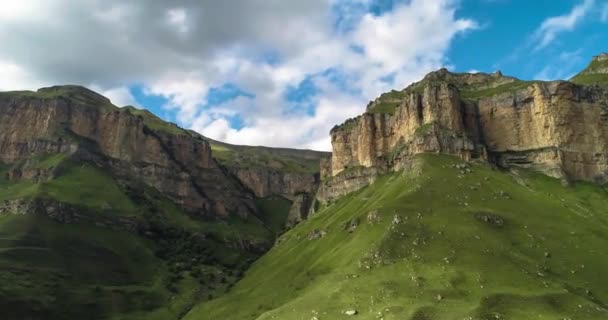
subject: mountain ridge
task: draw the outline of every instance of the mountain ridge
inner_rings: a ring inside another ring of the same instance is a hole
[[[234,145],[223,160],[238,159],[230,162],[218,161],[207,138],[164,121],[147,111],[128,106],[119,109],[108,99],[84,87],[70,85],[42,88],[37,91],[0,92],[0,266],[1,270],[0,304],[3,319],[68,319],[80,318],[177,319],[195,303],[220,294],[232,285],[249,264],[272,246],[277,235],[285,230],[292,205],[295,213],[301,215],[302,198],[310,199],[318,183],[318,159],[327,154],[304,151],[264,148],[265,159],[250,163],[243,169],[255,171],[264,189],[233,171],[240,170],[241,148]],[[246,149],[249,155],[256,153],[256,146]],[[48,262],[37,263],[37,255]],[[117,240],[129,243],[121,247]]]
[[[81,86],[57,86],[30,91],[0,93],[0,270],[0,307],[6,319],[209,319],[261,320],[270,319],[337,319],[355,316],[361,319],[516,319],[559,318],[604,319],[608,311],[607,283],[596,276],[608,267],[608,259],[601,249],[608,245],[605,183],[608,179],[608,89],[604,85],[604,55],[599,55],[572,81],[523,81],[498,72],[469,74],[437,70],[400,91],[387,92],[369,103],[363,114],[331,129],[332,153],[290,149],[232,145],[212,140],[164,121],[148,111],[129,106],[115,107],[109,99]]]
[[[428,74],[420,81],[407,86],[404,90],[385,93],[368,104],[366,112],[331,129],[332,160],[321,166],[321,177],[336,177],[343,171],[361,171],[367,185],[371,180],[364,170],[401,170],[400,161],[421,152],[435,152],[457,155],[463,159],[485,161],[504,168],[516,166],[533,168],[551,176],[570,181],[581,180],[605,183],[608,171],[608,150],[603,142],[608,141],[608,132],[604,123],[608,114],[608,90],[599,83],[582,84],[560,80],[552,81],[525,81],[495,73],[452,73],[444,68]],[[322,196],[332,198],[330,188],[323,184],[320,191]],[[608,78],[608,73],[596,68],[595,77]],[[594,58],[591,64],[604,63],[606,54]],[[344,192],[336,191],[339,197]]]
[[[608,90],[601,82],[523,81],[500,74],[455,74],[441,68],[401,91],[391,91],[370,102],[365,113],[331,129],[332,157],[321,161],[321,183],[309,217],[279,237],[275,246],[251,266],[240,281],[225,295],[194,307],[184,318],[189,320],[230,318],[242,320],[359,319],[459,320],[522,319],[604,319],[608,313],[608,292],[594,275],[608,267],[608,257],[599,249],[607,244],[608,216],[605,211],[606,189]]]

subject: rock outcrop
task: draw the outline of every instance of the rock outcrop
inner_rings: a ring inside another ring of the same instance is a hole
[[[319,182],[318,174],[310,173],[287,172],[265,167],[246,168],[232,167],[228,167],[229,171],[247,188],[253,192],[258,197],[262,198],[274,195],[280,195],[294,201],[296,194],[303,193],[314,194],[318,186]]]
[[[278,195],[301,202],[296,194],[308,194],[307,204],[300,203],[299,208],[308,206],[319,185],[318,161],[323,157],[328,157],[328,153],[314,151],[231,145],[211,140],[192,131],[184,130],[171,123],[164,122],[149,112],[128,106],[121,108],[115,106],[106,98],[88,89],[77,86],[57,86],[40,89],[36,92],[26,91],[0,93],[0,164],[7,168],[7,178],[12,181],[28,180],[38,182],[52,179],[60,169],[62,161],[85,161],[94,162],[124,184],[140,181],[157,190],[191,213],[212,217],[226,217],[232,214],[245,218],[251,214],[259,215],[254,199]],[[58,162],[49,165],[54,158]]]
[[[311,210],[311,206],[313,202],[313,196],[308,193],[302,193],[297,195],[296,195],[287,217],[286,226],[288,227],[292,227],[301,222],[307,218]]]
[[[145,119],[128,108],[118,108],[112,105],[108,99],[90,90],[75,86],[62,86],[41,89],[36,92],[10,92],[0,94],[0,163],[11,164],[16,168],[21,168],[32,156],[50,154],[67,154],[75,160],[85,159],[97,162],[111,171],[118,179],[131,180],[135,178],[156,189],[189,211],[203,215],[226,216],[232,213],[245,216],[254,211],[253,196],[232,177],[224,172],[212,157],[211,150],[208,142],[176,127],[161,127],[149,125]],[[37,171],[33,173],[27,170],[12,170],[18,177],[40,175]]]
[[[291,200],[298,194],[303,193],[313,194],[317,189],[319,182],[319,161],[329,157],[330,153],[310,150],[305,150],[232,145],[204,138],[209,141],[213,150],[214,158],[246,188],[259,198],[263,198],[273,195],[279,195]]]
[[[384,94],[369,104],[366,113],[331,129],[331,138],[333,150],[329,172],[321,174],[325,178],[318,195],[321,200],[329,200],[368,184],[376,173],[360,168],[373,168],[379,172],[404,168],[404,160],[417,153],[430,152],[452,154],[467,160],[488,161],[503,167],[519,166],[532,168],[558,178],[608,183],[608,87],[596,84],[578,84],[574,81],[523,81],[497,73],[455,74],[442,69],[429,74],[421,81],[413,84],[402,91],[394,91]],[[604,54],[594,58],[585,74],[592,72],[596,80],[608,76],[603,68],[608,56]]]

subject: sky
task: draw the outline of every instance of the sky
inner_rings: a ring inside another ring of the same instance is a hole
[[[50,85],[75,84],[86,86],[107,96],[118,106],[130,105],[148,109],[160,117],[218,140],[238,144],[331,150],[329,130],[335,125],[364,112],[368,101],[391,89],[402,89],[431,71],[444,67],[457,72],[501,72],[522,79],[568,79],[586,66],[592,56],[608,50],[608,0],[238,0],[132,0],[21,0],[3,3],[0,13],[0,90],[33,90]]]

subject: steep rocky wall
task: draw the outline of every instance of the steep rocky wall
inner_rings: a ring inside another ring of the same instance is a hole
[[[281,171],[263,167],[251,168],[244,168],[232,167],[228,169],[243,185],[254,193],[258,197],[263,198],[272,195],[280,195],[289,199],[293,200],[296,194],[303,193],[313,194],[317,189],[319,181],[319,175],[314,173],[307,173],[289,172]]]
[[[190,212],[223,216],[233,212],[244,217],[255,209],[251,195],[232,178],[226,175],[213,160],[208,142],[183,134],[173,134],[148,128],[142,119],[126,110],[113,107],[107,99],[83,88],[75,88],[78,99],[59,96],[47,96],[42,91],[35,95],[5,94],[0,96],[0,163],[13,163],[25,160],[35,154],[50,153],[67,153],[81,157],[104,158],[114,173],[125,178],[136,177],[170,197]]]
[[[466,160],[473,159],[488,160],[505,167],[514,166],[530,167],[555,177],[603,183],[607,182],[608,164],[608,88],[599,86],[584,86],[564,81],[542,82],[525,82],[497,74],[452,74],[443,69],[428,75],[421,81],[400,92],[393,92],[370,103],[366,113],[331,130],[331,138],[333,150],[331,164],[332,188],[339,188],[340,173],[350,168],[365,167],[385,167],[396,169],[401,167],[399,161],[417,153],[428,152],[438,152],[457,155]],[[325,196],[330,188],[322,185],[321,198],[331,199]]]
[[[506,160],[505,164],[518,165],[517,161],[509,163],[508,159],[515,153],[520,156],[520,164],[528,163],[554,176],[578,180],[605,182],[605,176],[608,169],[608,90],[597,87],[582,87],[566,82],[550,82],[546,83],[536,83],[511,95],[504,95],[479,100],[479,124],[488,151],[495,153],[500,160]]]
[[[462,137],[467,140],[465,126],[463,118],[463,107],[456,88],[445,83],[425,85],[422,92],[408,92],[395,110],[394,114],[384,113],[367,113],[331,131],[332,150],[331,171],[334,176],[346,168],[359,166],[370,167],[386,162],[386,157],[390,155],[406,144],[411,144],[411,153],[430,152],[444,152],[458,154],[468,158],[472,150],[472,142],[464,141],[451,144],[447,141],[432,143],[410,143],[438,128],[454,136]]]

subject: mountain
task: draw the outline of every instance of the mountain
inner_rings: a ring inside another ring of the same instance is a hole
[[[608,256],[603,249],[608,245],[608,189],[608,100],[606,54],[595,57],[589,67],[569,81],[525,81],[495,73],[452,73],[443,68],[400,91],[387,92],[368,104],[366,113],[331,129],[332,157],[321,161],[321,182],[309,218],[280,236],[273,248],[254,263],[227,294],[194,307],[184,319],[259,319],[407,319],[414,320],[471,319],[604,319],[608,318],[608,280],[600,276],[608,267]]]
[[[149,112],[129,106],[118,109],[105,97],[80,86],[57,86],[38,90],[0,93],[0,271],[0,308],[3,319],[177,319],[195,303],[222,293],[240,276],[250,263],[271,247],[277,235],[285,229],[289,212],[297,217],[303,205],[308,205],[319,183],[319,160],[329,154],[313,151],[234,146],[212,141],[196,133],[163,121]]]
[[[441,68],[402,90],[387,92],[368,104],[365,113],[331,129],[332,152],[231,145],[215,141],[162,120],[147,111],[130,106],[119,108],[101,95],[80,86],[59,86],[30,91],[0,93],[0,319],[220,319],[243,320],[407,319],[411,320],[568,319],[604,319],[608,318],[608,281],[602,276],[608,268],[608,188],[608,96],[606,54],[595,56],[586,69],[568,81],[524,81],[498,73],[453,73]]]

